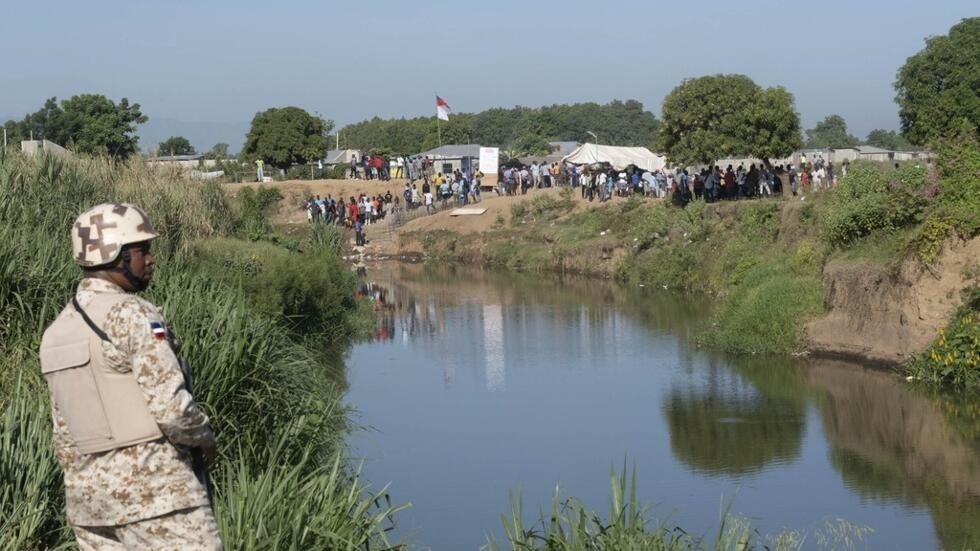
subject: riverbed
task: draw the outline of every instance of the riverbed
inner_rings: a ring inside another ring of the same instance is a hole
[[[656,519],[712,540],[722,511],[751,520],[761,538],[793,530],[805,537],[805,548],[817,548],[819,541],[847,531],[860,549],[956,549],[980,545],[980,413],[972,397],[916,391],[895,375],[837,361],[763,357],[729,357],[699,349],[694,336],[710,326],[710,302],[657,289],[625,289],[610,283],[391,263],[369,267],[364,293],[374,301],[379,320],[371,340],[354,346],[347,360],[349,387],[346,403],[358,411],[354,421],[366,428],[351,435],[350,444],[375,489],[387,484],[395,503],[412,503],[399,517],[394,536],[418,549],[477,550],[492,535],[504,543],[500,515],[510,515],[511,499],[520,499],[528,524],[550,508],[553,496],[574,497],[605,516],[608,510],[611,471],[636,470],[638,494]]]

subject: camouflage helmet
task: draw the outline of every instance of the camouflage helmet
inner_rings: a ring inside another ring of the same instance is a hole
[[[103,265],[116,261],[124,245],[150,240],[158,236],[146,214],[136,205],[124,203],[108,203],[98,205],[79,215],[72,228],[72,241],[74,262],[82,267],[94,267]]]

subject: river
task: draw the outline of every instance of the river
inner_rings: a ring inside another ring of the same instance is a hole
[[[354,421],[366,427],[350,436],[351,449],[364,460],[364,473],[375,489],[387,484],[395,503],[411,502],[411,508],[399,514],[394,536],[418,549],[477,550],[491,533],[503,542],[500,516],[510,514],[509,494],[520,497],[527,523],[550,508],[553,493],[576,498],[605,516],[608,512],[611,470],[636,469],[639,495],[658,519],[712,539],[723,509],[749,519],[762,536],[795,529],[805,536],[808,550],[840,529],[842,518],[854,534],[868,528],[858,549],[957,549],[980,546],[980,409],[971,397],[915,391],[895,376],[836,361],[780,358],[734,358],[698,349],[694,333],[709,323],[707,304],[698,299],[650,289],[627,289],[600,282],[393,264],[370,267],[367,277],[380,314],[373,340],[355,345],[347,360],[349,387],[346,403],[358,411]]]

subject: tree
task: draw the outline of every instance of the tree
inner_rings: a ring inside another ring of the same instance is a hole
[[[804,145],[809,148],[838,148],[849,147],[857,144],[859,140],[848,133],[846,121],[840,115],[834,114],[826,117],[815,125],[815,127],[806,131],[807,140]]]
[[[712,163],[719,158],[731,156],[747,156],[760,157],[767,165],[770,158],[787,156],[801,145],[799,117],[795,110],[793,96],[781,87],[762,89],[745,75],[714,75],[685,80],[668,94],[663,103],[663,117],[658,129],[655,148],[667,155],[672,162],[679,164]]]
[[[894,130],[874,129],[868,135],[864,143],[873,146],[895,151],[908,150],[910,145],[904,137]]]
[[[951,28],[948,35],[928,38],[924,49],[909,58],[898,71],[895,86],[903,136],[913,144],[924,145],[935,139],[948,135],[965,124],[972,127],[974,134],[980,135],[980,16],[962,20]]]
[[[214,145],[211,149],[204,154],[205,159],[227,159],[229,156],[229,144],[220,142]]]
[[[191,155],[195,153],[195,151],[188,139],[182,136],[170,136],[167,140],[160,142],[157,153],[162,156],[171,155]]]
[[[256,114],[252,121],[242,152],[243,156],[250,160],[261,159],[270,165],[285,170],[293,164],[304,163],[322,156],[327,148],[327,136],[333,128],[333,121],[325,120],[297,107],[285,107],[283,108],[272,108]]]
[[[554,105],[537,108],[522,107],[489,109],[476,114],[462,113],[454,114],[449,121],[441,124],[442,143],[477,143],[488,146],[511,147],[519,140],[528,139],[535,141],[588,141],[590,131],[600,136],[603,144],[650,146],[656,133],[657,119],[636,100],[614,101],[607,104],[588,103],[567,105]],[[344,127],[341,132],[342,140],[347,147],[366,149],[377,147],[389,147],[394,153],[413,154],[438,145],[437,127],[432,116],[409,119],[382,119],[377,117]]]
[[[46,139],[70,148],[79,153],[95,154],[123,158],[133,154],[137,151],[138,138],[135,134],[136,125],[147,122],[147,117],[141,113],[138,102],[130,105],[127,98],[122,98],[118,105],[104,96],[97,94],[80,94],[58,104],[56,97],[49,98],[41,109],[26,116],[17,126],[19,138]]]

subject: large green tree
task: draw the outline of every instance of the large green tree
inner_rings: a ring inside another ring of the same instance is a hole
[[[709,164],[720,158],[734,156],[751,156],[760,158],[767,163],[770,158],[787,156],[801,145],[799,116],[795,110],[793,96],[782,87],[763,89],[745,75],[714,75],[685,80],[668,94],[663,103],[663,115],[657,135],[656,149],[666,154],[671,161],[678,164]]]
[[[854,146],[859,143],[858,139],[848,133],[846,121],[840,115],[834,114],[826,117],[815,125],[814,128],[806,130],[806,138],[805,146],[809,148],[838,148]]]
[[[272,108],[256,114],[253,119],[241,154],[248,160],[261,159],[270,165],[282,169],[287,169],[293,164],[307,162],[321,157],[327,149],[327,136],[333,128],[333,121],[323,119],[297,107],[286,107],[282,108]]]
[[[158,155],[190,155],[195,153],[195,149],[186,137],[180,136],[172,136],[164,141],[159,143],[158,151]]]
[[[903,135],[914,145],[925,145],[935,139],[948,135],[965,124],[970,126],[975,134],[980,135],[980,16],[962,20],[951,28],[948,35],[927,38],[925,49],[908,58],[898,72],[895,86]]]
[[[870,131],[864,143],[873,146],[885,149],[899,151],[909,149],[910,144],[903,136],[894,130],[875,129]]]
[[[18,123],[6,125],[18,139],[47,139],[80,153],[126,157],[135,153],[138,147],[138,138],[135,134],[136,125],[147,122],[147,117],[141,113],[138,102],[130,105],[128,99],[122,98],[118,104],[101,94],[80,94],[58,103],[55,97],[49,98],[37,112],[28,115]]]
[[[211,149],[204,153],[204,157],[207,159],[224,159],[228,158],[229,154],[229,144],[221,142],[214,145]]]

